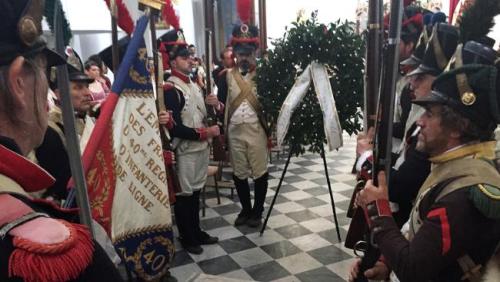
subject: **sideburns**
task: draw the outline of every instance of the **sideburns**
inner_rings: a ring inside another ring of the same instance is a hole
[[[31,73],[32,74],[34,78],[33,87],[33,112],[35,113],[37,124],[41,127],[42,123],[39,117],[41,113],[40,112],[38,107],[40,102],[39,99],[39,95],[43,89],[44,88],[40,89],[42,87],[37,87],[39,83],[40,80],[42,80],[41,76],[41,72],[37,66],[35,65],[33,61],[29,60],[25,60],[27,68],[27,72]],[[28,70],[29,67],[29,72]]]

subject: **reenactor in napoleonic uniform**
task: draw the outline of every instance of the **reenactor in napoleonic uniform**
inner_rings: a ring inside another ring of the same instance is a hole
[[[416,149],[418,130],[419,130],[416,121],[424,111],[422,107],[413,104],[405,128],[403,142],[398,152],[398,157],[394,165],[394,173],[389,181],[391,201],[398,204],[398,210],[394,215],[400,227],[407,221],[413,205],[416,196],[420,187],[430,172],[430,164],[427,153]],[[416,69],[407,74],[415,99],[423,97],[430,94],[432,82],[443,72],[454,52],[457,46],[459,38],[459,33],[456,27],[443,23],[436,23],[433,27],[428,39],[422,61]]]
[[[43,142],[39,147],[35,149],[36,160],[40,166],[48,171],[56,180],[55,184],[47,189],[42,196],[53,200],[58,203],[66,199],[68,194],[67,185],[68,181],[71,177],[71,173],[64,132],[64,126],[62,114],[62,110],[60,106],[60,94],[57,88],[57,79],[55,78],[48,83],[58,98],[56,105],[50,110],[48,126]],[[87,116],[95,103],[92,99],[91,93],[88,87],[94,80],[88,76],[83,72],[83,66],[77,56],[69,56],[68,60],[69,88],[72,105],[75,112],[75,124],[77,135],[81,138],[84,130]]]
[[[206,123],[207,111],[201,88],[189,78],[194,58],[190,54],[181,31],[172,30],[159,38],[160,48],[163,52],[163,59],[168,60],[172,69],[171,74],[164,85],[165,107],[171,111],[174,122],[173,126],[170,130],[173,140],[177,170],[181,191],[176,194],[176,201],[174,207],[175,216],[181,243],[187,252],[198,254],[203,252],[201,245],[217,243],[218,239],[201,230],[199,214],[200,190],[205,186],[209,161],[209,139],[219,136],[220,130],[218,125],[208,127]],[[221,108],[216,97],[209,102],[213,106]]]
[[[123,281],[115,267],[101,247],[93,240],[87,227],[71,221],[79,215],[73,210],[59,209],[49,202],[33,199],[29,193],[43,190],[54,184],[54,178],[44,170],[26,157],[33,149],[42,143],[48,122],[48,94],[47,71],[48,67],[65,63],[64,59],[48,49],[44,40],[41,36],[41,21],[44,8],[43,1],[35,0],[18,0],[14,1],[0,1],[0,25],[2,29],[0,36],[0,71],[3,78],[0,82],[0,281]]]
[[[493,132],[500,120],[500,95],[497,53],[488,46],[474,41],[459,45],[446,70],[433,82],[431,93],[412,102],[425,108],[425,112],[416,123],[421,127],[416,148],[429,154],[432,165],[432,171],[419,190],[415,205],[410,216],[408,233],[402,234],[393,219],[389,206],[386,179],[383,173],[379,173],[379,187],[375,187],[370,180],[359,194],[357,203],[367,211],[374,240],[382,254],[379,261],[367,274],[372,279],[387,279],[391,270],[394,281],[458,281],[498,281],[500,264],[497,246],[500,240],[500,176],[493,163],[495,144]],[[358,264],[351,270],[351,279],[356,275]]]
[[[268,140],[269,132],[267,126],[257,94],[255,79],[256,71],[256,52],[259,42],[258,31],[257,27],[245,24],[235,26],[233,30],[233,36],[231,42],[236,59],[236,65],[227,71],[225,81],[221,78],[221,84],[225,84],[218,93],[219,100],[223,102],[225,106],[224,122],[226,138],[229,146],[231,165],[233,169],[233,178],[242,209],[235,222],[236,226],[246,224],[251,227],[257,227],[261,224],[268,184]],[[254,178],[254,203],[252,207],[248,177]],[[227,88],[227,92],[222,91]]]
[[[393,136],[393,153],[396,153],[396,149],[399,148],[403,138],[404,132],[404,126],[408,117],[410,105],[409,99],[411,92],[409,85],[409,80],[405,75],[412,70],[412,65],[404,64],[400,64],[398,80],[396,84],[396,91],[394,115]],[[399,45],[399,62],[401,63],[410,58],[417,46],[424,26],[423,23],[423,17],[425,10],[418,6],[414,5],[410,5],[404,8],[401,29],[401,39]],[[385,19],[385,29],[388,30],[389,26],[389,20],[390,15],[387,15]]]
[[[399,155],[395,163],[391,172],[391,177],[388,182],[389,186],[389,200],[393,203],[392,208],[394,215],[394,219],[400,228],[407,222],[416,196],[420,187],[427,177],[430,171],[430,164],[427,153],[416,149],[418,129],[416,122],[419,116],[424,112],[423,108],[417,105],[412,105],[412,109],[407,122],[404,142],[398,151]],[[416,98],[423,97],[430,93],[432,83],[440,73],[442,73],[456,49],[459,39],[459,32],[457,27],[444,23],[436,23],[433,28],[426,46],[421,62],[416,69],[406,75]],[[371,163],[367,162],[359,165],[365,170],[371,169]],[[367,151],[358,160],[362,162],[367,159],[364,155],[371,155],[371,152]],[[417,58],[418,53],[411,58]]]

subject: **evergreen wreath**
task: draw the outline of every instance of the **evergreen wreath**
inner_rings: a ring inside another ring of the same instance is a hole
[[[312,13],[310,18],[302,22],[292,22],[292,28],[286,31],[282,38],[273,41],[274,49],[269,51],[268,57],[260,61],[257,68],[256,83],[260,101],[263,107],[263,111],[272,130],[274,130],[282,104],[294,84],[296,79],[311,62],[316,61],[326,66],[330,80],[342,129],[349,134],[355,134],[361,130],[362,122],[362,115],[361,110],[363,101],[364,41],[363,36],[355,33],[354,28],[354,23],[338,20],[328,25],[317,23],[317,11]],[[323,145],[326,141],[323,125],[322,112],[312,82],[302,102],[293,113],[285,141],[290,147],[291,153],[297,156],[306,152],[321,153]]]

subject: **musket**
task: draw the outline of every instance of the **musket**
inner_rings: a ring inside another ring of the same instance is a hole
[[[76,198],[79,209],[79,216],[80,222],[88,227],[93,237],[92,219],[91,215],[86,183],[81,160],[81,156],[79,143],[79,139],[76,132],[74,111],[69,90],[69,78],[67,65],[61,65],[57,67],[57,76],[58,88],[61,94],[62,110],[65,137],[66,141],[66,147],[68,154],[70,167],[75,187],[72,188],[76,190]],[[54,18],[56,51],[61,55],[65,53],[65,47],[63,38],[62,19],[62,6],[59,0],[56,0],[54,4]]]
[[[205,0],[205,36],[206,40],[205,45],[205,49],[206,77],[206,95],[210,95],[213,90],[212,67],[213,59],[212,46],[213,24],[213,14],[214,0]],[[217,161],[226,161],[226,152],[221,138],[215,136],[212,140],[212,145],[214,160]],[[216,110],[213,106],[207,105],[207,111],[208,117],[207,121],[209,126],[218,125],[218,119]]]
[[[383,28],[383,0],[369,0],[367,29],[366,40],[366,51],[365,56],[366,60],[364,80],[364,131],[367,133],[368,129],[375,126],[377,103],[379,91],[381,72],[380,74],[382,54]],[[356,195],[364,186],[365,182],[361,179],[355,186],[347,212],[347,217],[352,218],[354,214],[355,207],[354,203]]]
[[[375,125],[375,119],[380,81],[380,71],[382,50],[383,30],[382,22],[383,20],[382,10],[383,2],[382,0],[369,0],[368,19],[368,26],[366,56],[365,78],[364,105],[364,129],[367,130]]]
[[[384,68],[382,69],[381,90],[378,100],[377,117],[375,128],[375,133],[373,163],[371,174],[373,183],[376,187],[378,184],[378,180],[377,176],[380,171],[385,171],[387,179],[390,179],[393,121],[396,85],[399,67],[399,47],[401,28],[402,24],[403,0],[391,0],[391,6],[389,32],[384,52]],[[352,236],[351,226],[358,227],[363,224],[364,230],[363,238],[357,242],[354,247],[355,251],[363,251],[364,255],[362,256],[358,274],[356,281],[368,281],[363,273],[374,266],[380,256],[380,252],[374,241],[367,222],[369,220],[361,209],[356,209],[348,234]],[[352,242],[352,238],[348,238]]]

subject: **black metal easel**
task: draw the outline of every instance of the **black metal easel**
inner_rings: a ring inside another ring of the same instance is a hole
[[[323,160],[325,172],[332,208],[335,225],[338,238],[338,241],[341,242],[341,238],[338,221],[336,213],[335,204],[331,187],[325,153],[323,145],[322,150],[320,154]],[[274,205],[283,181],[285,177],[292,154],[291,148],[283,171],[273,199],[269,208],[264,222],[260,231],[260,235],[262,236],[266,227]]]

